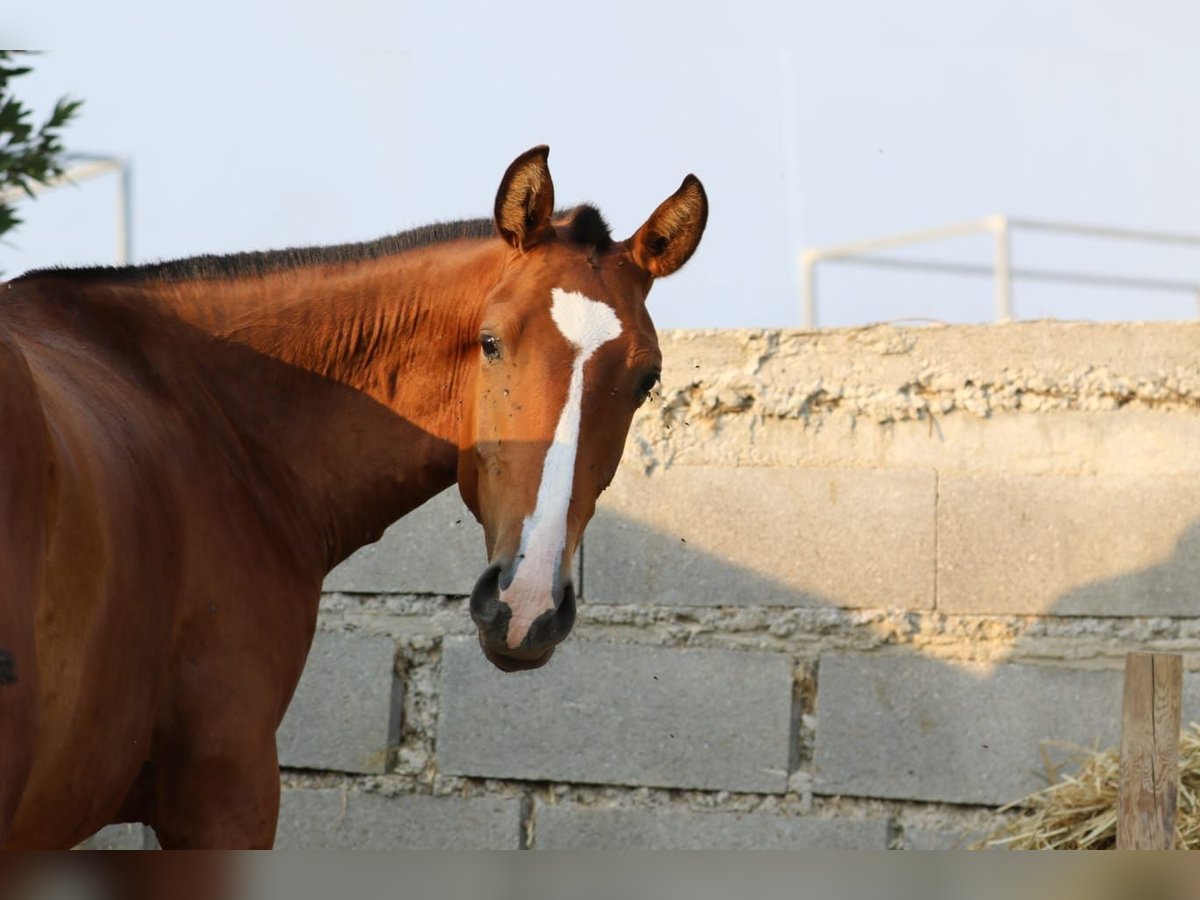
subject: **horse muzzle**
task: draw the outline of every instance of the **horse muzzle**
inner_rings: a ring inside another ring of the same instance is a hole
[[[576,600],[573,584],[568,580],[551,592],[552,606],[537,615],[516,647],[509,646],[509,634],[513,611],[509,604],[501,599],[501,583],[506,567],[496,563],[489,566],[476,582],[470,598],[470,613],[478,629],[481,647],[486,657],[499,669],[508,672],[539,668],[549,660],[556,646],[568,636],[575,622]]]

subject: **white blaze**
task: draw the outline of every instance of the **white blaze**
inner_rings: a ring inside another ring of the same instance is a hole
[[[580,294],[557,288],[552,289],[552,318],[563,335],[577,350],[572,368],[566,401],[558,420],[552,443],[546,454],[534,512],[524,522],[515,576],[507,589],[501,590],[500,600],[509,606],[511,613],[507,636],[508,647],[515,649],[523,641],[533,621],[541,614],[553,608],[552,592],[553,580],[565,547],[568,508],[572,490],[581,418],[584,365],[597,349],[622,333],[619,320],[611,306]]]

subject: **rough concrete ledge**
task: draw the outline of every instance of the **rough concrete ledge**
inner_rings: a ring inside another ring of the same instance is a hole
[[[659,335],[664,355],[663,387],[635,418],[625,462],[649,470],[682,462],[764,464],[760,461],[872,466],[897,455],[911,465],[943,456],[971,468],[970,455],[1003,458],[1003,466],[1021,465],[1021,455],[1008,452],[998,437],[1005,431],[1021,445],[1066,459],[1074,445],[1060,446],[1053,431],[1028,427],[1030,413],[1045,421],[1069,412],[1081,418],[1079,429],[1093,432],[1104,414],[1119,410],[1125,415],[1200,411],[1200,322],[1090,324],[1025,321],[1006,325],[901,328],[886,325],[805,332],[785,330],[675,331]],[[1178,416],[1158,416],[1177,420],[1160,426],[1179,434],[1166,456],[1170,467],[1190,468],[1185,447],[1198,438],[1200,417],[1181,425]],[[1122,465],[1099,448],[1081,455],[1076,464]],[[1164,449],[1131,439],[1140,459],[1163,455]]]
[[[665,359],[662,411],[687,409],[698,417],[752,411],[761,417],[800,418],[843,406],[880,424],[932,413],[944,415],[956,410],[983,417],[1002,411],[1046,411],[1050,409],[1108,410],[1128,406],[1199,409],[1200,367],[1195,348],[1200,345],[1200,322],[1084,323],[1029,321],[1000,325],[899,327],[884,325],[814,331],[768,330],[668,331],[659,336]]]

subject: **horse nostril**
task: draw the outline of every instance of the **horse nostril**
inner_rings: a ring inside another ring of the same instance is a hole
[[[546,610],[537,617],[530,626],[521,644],[521,650],[527,652],[552,647],[562,641],[569,635],[576,618],[576,602],[573,584],[566,583],[556,594],[557,605],[552,609]]]
[[[480,628],[489,629],[496,625],[501,612],[502,605],[499,599],[499,582],[502,569],[500,565],[490,565],[475,583],[470,599],[470,612],[473,619]]]
[[[553,614],[552,620],[549,624],[552,638],[556,642],[565,639],[571,630],[576,619],[576,604],[575,591],[572,583],[568,582],[564,587],[562,598]]]

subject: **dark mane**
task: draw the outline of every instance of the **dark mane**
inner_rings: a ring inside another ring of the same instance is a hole
[[[592,247],[601,252],[608,250],[613,243],[608,223],[596,207],[589,204],[583,204],[570,211],[558,215],[571,215],[570,220],[562,225],[566,239],[573,243]]]
[[[496,235],[494,222],[489,217],[430,224],[367,242],[266,251],[251,251],[224,255],[208,254],[174,260],[127,266],[56,267],[28,271],[14,280],[45,276],[132,283],[148,281],[174,281],[255,277],[307,266],[343,264],[378,259],[411,250],[461,239],[482,239]],[[571,242],[606,250],[613,244],[607,223],[594,206],[582,205],[560,214],[571,218],[560,224],[565,238]]]
[[[125,282],[190,280],[195,279],[230,279],[265,275],[300,267],[346,263],[377,259],[410,250],[460,239],[485,238],[496,234],[492,219],[472,219],[427,225],[367,242],[266,251],[250,251],[225,255],[209,254],[167,261],[127,266],[58,267],[27,272],[19,277],[55,276]]]

